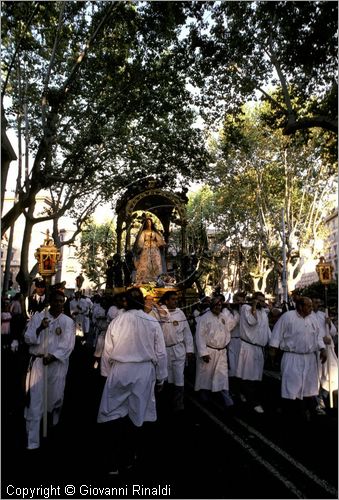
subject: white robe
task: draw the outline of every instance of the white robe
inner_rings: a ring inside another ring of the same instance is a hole
[[[326,344],[327,357],[327,361],[325,363],[321,363],[319,359],[318,363],[320,383],[323,389],[329,392],[330,388],[331,383],[331,391],[338,390],[338,359],[335,353],[334,346],[333,337],[338,333],[332,321],[330,325],[326,326],[326,314],[322,311],[318,311],[312,313],[315,317],[317,319],[322,337],[331,336],[331,344]]]
[[[102,395],[97,422],[104,422],[117,419],[127,415],[136,426],[141,426],[144,421],[156,421],[156,409],[154,391],[156,379],[163,380],[167,377],[167,357],[163,334],[158,322],[141,310],[132,310],[123,313],[110,323],[108,328],[105,341],[105,354],[108,358],[111,366]]]
[[[119,308],[117,306],[113,305],[108,309],[107,316],[108,322],[110,322],[118,316],[119,312]]]
[[[74,319],[76,328],[76,335],[81,336],[88,334],[89,330],[89,315],[90,309],[89,304],[87,300],[83,298],[77,299],[73,298],[70,302],[70,310],[71,314]]]
[[[235,320],[231,315],[227,316],[221,312],[218,316],[209,311],[199,318],[195,338],[197,350],[196,376],[195,381],[195,390],[205,389],[213,392],[217,392],[223,390],[228,390],[229,386],[228,381],[228,368],[226,347],[229,343],[231,338],[230,331],[235,325]],[[210,355],[210,360],[207,364],[201,358],[206,355]]]
[[[270,346],[283,350],[284,352],[281,363],[282,380],[281,393],[283,398],[294,399],[318,395],[319,387],[318,364],[318,351],[325,346],[318,322],[313,313],[304,318],[294,309],[283,314],[275,324],[270,342]]]
[[[241,343],[240,336],[240,324],[239,326],[240,315],[238,311],[234,311],[234,317],[237,321],[234,327],[231,331],[231,338],[230,342],[228,346],[228,358],[229,370],[228,374],[230,378],[236,376],[236,370],[238,362],[240,350]]]
[[[53,354],[57,359],[48,365],[47,369],[48,377],[48,391],[47,408],[49,413],[55,410],[60,411],[62,406],[63,400],[66,377],[69,363],[69,357],[74,347],[75,341],[75,332],[74,321],[67,316],[61,313],[56,319],[47,311],[47,317],[50,321],[48,328],[43,330],[38,337],[35,330],[40,326],[45,315],[44,311],[35,314],[29,322],[24,337],[26,342],[29,346],[29,353],[36,356],[44,355],[46,353]],[[26,378],[26,391],[30,393],[30,405],[24,409],[24,414],[26,421],[34,421],[34,423],[27,425],[34,436],[31,441],[30,432],[28,432],[28,441],[32,448],[39,447],[39,430],[40,422],[43,412],[44,376],[44,367],[41,356],[33,361],[31,368],[28,372]]]
[[[102,344],[98,350],[98,357],[95,352],[96,358],[101,356],[100,371],[102,376],[107,377],[109,375],[111,368],[110,354],[113,347],[111,339],[110,334],[111,329],[114,322],[120,315],[126,313],[125,309],[121,308],[123,309],[118,309],[118,313],[112,321],[110,322],[103,339],[101,339]],[[97,353],[97,348],[96,351]]]
[[[250,305],[245,304],[241,306],[240,319],[240,331],[241,343],[237,367],[235,372],[236,376],[244,380],[262,380],[264,364],[264,357],[263,348],[268,344],[271,333],[268,322],[267,313],[264,309],[256,309],[257,319],[252,314]]]
[[[105,334],[108,326],[108,322],[105,309],[99,304],[94,304],[92,311],[92,318],[94,334],[94,342],[95,348],[94,357],[101,357],[104,345]]]
[[[186,357],[186,353],[194,353],[194,348],[193,337],[187,320],[185,315],[178,307],[173,311],[169,311],[166,306],[162,306],[162,308],[167,314],[160,320],[164,336],[166,348],[168,364],[168,382],[173,383],[177,386],[184,386],[184,372]]]

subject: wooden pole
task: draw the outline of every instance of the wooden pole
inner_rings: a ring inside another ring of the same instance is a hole
[[[43,365],[44,392],[43,397],[43,437],[46,438],[47,436],[47,430],[48,408],[48,365]],[[48,326],[44,332],[44,358],[48,353],[48,339],[49,331]],[[45,307],[44,312],[44,316],[47,320],[47,315],[48,307]]]
[[[326,344],[327,360],[328,379],[329,389],[329,398],[330,408],[333,408],[333,394],[331,384],[331,369],[330,358],[330,354],[329,352],[332,346],[331,344]],[[326,337],[330,337],[330,333],[329,326],[327,322],[327,320],[329,317],[328,309],[327,304],[327,289],[328,289],[327,285],[324,286],[325,290],[325,318]]]

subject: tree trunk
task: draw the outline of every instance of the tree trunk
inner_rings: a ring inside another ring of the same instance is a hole
[[[271,272],[273,271],[273,267],[268,269],[264,272],[264,273],[262,277],[261,289],[259,290],[263,293],[266,294],[267,282],[268,277]]]
[[[31,217],[27,217],[26,220],[24,233],[22,243],[20,265],[20,269],[16,279],[20,286],[21,291],[25,297],[29,294],[30,284],[30,275],[28,267],[29,254],[29,250],[32,230],[35,223],[31,219]],[[33,216],[35,205],[35,201],[34,204],[29,208],[28,213],[29,216]]]
[[[30,207],[33,202],[35,206],[35,197],[40,190],[40,186],[30,190],[29,194],[19,194],[19,199],[9,211],[2,217],[1,224],[1,236],[3,236],[12,224],[13,225],[18,218],[24,211],[24,209]]]
[[[287,279],[288,291],[290,292],[294,290],[296,285],[300,279],[303,273],[304,265],[306,263],[302,262],[301,266],[300,263],[302,259],[298,259],[297,263],[295,265],[291,266],[292,265],[287,265]],[[294,276],[295,271],[299,265],[300,265],[300,268],[296,276]]]
[[[251,276],[253,283],[254,292],[255,291],[259,291],[259,282],[261,278],[262,277],[257,277]]]

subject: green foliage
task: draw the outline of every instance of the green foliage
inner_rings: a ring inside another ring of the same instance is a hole
[[[220,118],[221,105],[226,113],[235,116],[240,112],[243,104],[249,100],[261,98],[274,103],[274,113],[272,117],[274,128],[281,127],[287,135],[293,133],[298,129],[305,129],[319,126],[337,132],[337,4],[333,2],[253,2],[205,2],[204,7],[204,14],[199,21],[192,23],[188,43],[193,55],[189,74],[193,84],[200,88],[203,96],[201,104],[206,118],[211,124]],[[280,95],[273,98],[266,93],[269,87],[278,89]]]
[[[265,272],[274,267],[279,274],[281,270],[281,213],[284,208],[287,236],[287,258],[291,272],[290,280],[295,278],[302,262],[301,257],[304,251],[309,248],[314,252],[317,239],[323,236],[322,218],[330,211],[333,196],[337,191],[336,172],[331,158],[323,155],[326,132],[318,130],[297,133],[293,136],[285,137],[279,129],[273,133],[263,116],[268,116],[271,108],[267,104],[255,107],[241,109],[243,113],[235,118],[227,117],[218,138],[210,140],[210,148],[213,161],[206,177],[208,184],[190,201],[191,213],[189,220],[193,223],[201,211],[203,220],[214,225],[221,245],[227,241],[233,249],[243,245],[243,272],[254,277],[264,276]],[[193,230],[197,235],[197,227]],[[269,278],[273,287],[272,277]]]
[[[99,288],[106,280],[105,272],[107,268],[107,260],[111,258],[114,252],[116,244],[116,240],[115,229],[113,223],[109,222],[102,224],[97,224],[93,221],[89,221],[84,228],[81,235],[81,243],[77,255],[82,267],[84,274]]]
[[[214,195],[209,186],[204,186],[195,193],[196,194],[190,196],[187,206],[187,218],[188,222],[187,229],[187,236],[189,251],[200,255],[208,249],[207,234],[207,226],[212,223],[214,219],[213,209]]]
[[[4,2],[5,36],[2,53],[3,72],[9,76],[8,85],[4,90],[12,99],[12,107],[6,110],[12,125],[16,127],[16,115],[27,103],[30,154],[35,159],[30,178],[22,188],[21,204],[29,204],[28,198],[42,189],[60,187],[66,184],[79,196],[87,191],[87,185],[108,201],[117,190],[150,175],[165,179],[169,185],[174,185],[178,172],[185,178],[199,177],[208,157],[200,130],[192,126],[197,115],[191,106],[191,96],[186,87],[186,79],[182,69],[183,56],[176,49],[180,28],[185,21],[188,9],[184,2],[170,2],[167,6],[160,2],[133,3],[115,2],[52,2],[46,3]],[[101,28],[86,50],[85,45],[101,23]],[[14,67],[10,64],[17,49]],[[16,70],[18,64],[21,68],[20,76]],[[14,220],[7,218],[5,226]],[[45,107],[41,105],[43,99],[46,103]]]
[[[323,284],[319,281],[305,287],[296,289],[296,293],[305,296],[312,298],[318,297],[322,299],[325,304],[325,288]],[[337,314],[338,306],[338,282],[332,281],[327,287],[327,303],[330,310],[335,314]]]

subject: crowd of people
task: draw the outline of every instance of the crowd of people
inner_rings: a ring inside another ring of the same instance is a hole
[[[150,294],[144,296],[140,288],[134,287],[113,296],[96,294],[91,299],[77,290],[70,300],[64,293],[65,282],[50,288],[47,308],[46,285],[43,280],[35,280],[35,289],[25,308],[20,295],[3,299],[2,316],[2,349],[17,350],[22,343],[28,346],[29,356],[26,378],[26,397],[24,414],[27,434],[27,450],[39,449],[40,443],[40,424],[44,411],[48,417],[48,426],[57,425],[62,407],[69,359],[78,338],[78,343],[93,350],[93,370],[99,370],[105,382],[97,415],[97,422],[103,427],[107,439],[114,443],[106,468],[113,474],[133,463],[138,441],[138,431],[146,421],[153,422],[157,419],[157,397],[166,397],[172,414],[184,411],[185,367],[194,365],[195,389],[204,405],[217,396],[226,414],[231,414],[238,405],[245,404],[258,415],[265,413],[262,390],[264,366],[281,371],[281,399],[287,416],[309,418],[314,414],[325,415],[333,393],[338,390],[337,341],[337,328],[321,309],[322,303],[319,297],[312,299],[294,295],[294,302],[288,309],[268,302],[262,292],[256,292],[250,297],[240,291],[234,294],[231,301],[227,301],[221,292],[203,298],[185,313],[178,305],[180,297],[174,289],[168,289],[158,301]]]

